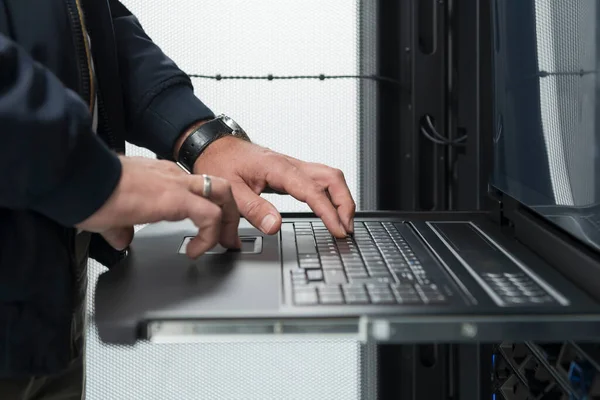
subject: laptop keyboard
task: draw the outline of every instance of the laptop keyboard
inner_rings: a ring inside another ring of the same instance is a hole
[[[298,257],[298,268],[291,271],[291,276],[295,305],[328,305],[401,304],[413,305],[424,304],[443,304],[449,301],[431,278],[393,223],[383,222],[356,222],[354,236],[336,240],[328,231],[322,222],[299,222],[294,224]]]

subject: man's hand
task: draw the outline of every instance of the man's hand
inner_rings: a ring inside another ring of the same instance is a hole
[[[178,221],[189,218],[199,229],[199,234],[187,245],[187,254],[192,258],[196,258],[219,243],[227,248],[240,248],[241,244],[238,234],[239,212],[234,201],[229,183],[221,178],[211,177],[212,187],[210,199],[202,198],[204,181],[203,177],[187,174],[174,163],[139,157],[120,157],[122,165],[122,175],[119,183],[113,194],[99,210],[76,227],[87,231],[101,233],[114,248],[125,248],[133,238],[132,225],[163,221]]]
[[[194,172],[221,176],[230,182],[234,197],[241,214],[265,234],[275,234],[281,227],[281,217],[274,206],[259,196],[267,187],[291,195],[298,200],[307,203],[316,215],[321,218],[328,229],[335,237],[344,237],[353,231],[353,220],[356,207],[342,172],[324,165],[304,162],[275,152],[235,137],[224,137],[210,144],[194,164]]]

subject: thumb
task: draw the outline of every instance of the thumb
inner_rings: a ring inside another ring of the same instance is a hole
[[[104,238],[111,246],[117,250],[122,250],[128,247],[133,239],[134,235],[134,230],[133,225],[129,227],[122,227],[112,228],[108,230],[101,233]]]
[[[264,233],[269,235],[277,233],[281,226],[281,216],[275,207],[269,202],[262,198],[251,190],[244,182],[232,184],[232,191],[241,215],[247,219],[251,224]]]

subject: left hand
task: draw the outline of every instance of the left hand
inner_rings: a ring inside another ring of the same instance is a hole
[[[235,137],[224,137],[210,144],[196,161],[194,168],[194,174],[207,174],[224,178],[230,182],[233,195],[242,216],[265,234],[273,234],[279,231],[281,224],[281,216],[274,206],[259,195],[268,187],[289,194],[298,200],[307,203],[334,236],[341,238],[353,232],[355,211],[356,207],[342,172],[336,169],[320,164],[305,162],[270,150]]]

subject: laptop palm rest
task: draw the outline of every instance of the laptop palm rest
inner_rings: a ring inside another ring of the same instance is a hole
[[[244,221],[239,230],[242,241],[242,251],[228,251],[219,247],[193,261],[182,253],[182,238],[193,237],[197,230],[191,223],[186,221],[179,223],[162,223],[148,226],[137,233],[127,258],[98,279],[95,302],[96,308],[95,317],[102,340],[120,343],[132,343],[136,341],[135,332],[141,321],[192,320],[200,318],[224,318],[243,315],[247,313],[276,312],[280,306],[281,263],[278,237],[264,235]]]

